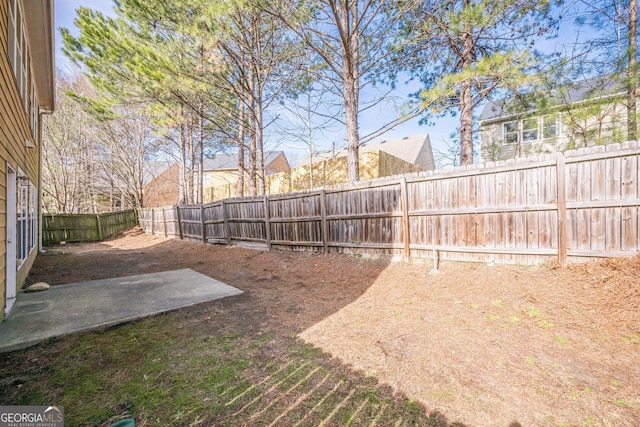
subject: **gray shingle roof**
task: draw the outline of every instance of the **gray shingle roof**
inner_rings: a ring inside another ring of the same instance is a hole
[[[238,170],[238,157],[237,153],[226,154],[224,153],[216,153],[213,158],[208,158],[204,160],[204,171],[223,170]],[[285,153],[282,151],[264,152],[265,157],[264,162],[266,168],[279,156]],[[245,155],[245,166],[248,167],[248,159]]]
[[[170,161],[149,161],[144,163],[143,168],[143,184],[145,185],[147,184],[156,178],[176,162]]]
[[[618,94],[624,92],[624,86],[618,81],[609,76],[603,76],[599,77],[577,81],[557,89],[552,92],[551,105],[555,105],[568,104],[586,100],[587,99]],[[512,99],[502,99],[504,100],[491,101],[486,104],[479,117],[479,121],[485,121],[513,115],[515,111],[510,107],[514,104]]]

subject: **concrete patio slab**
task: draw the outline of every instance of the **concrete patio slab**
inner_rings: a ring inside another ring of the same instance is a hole
[[[45,339],[103,326],[112,325],[242,293],[242,291],[189,269],[180,269],[171,271],[53,286],[48,291],[33,293],[20,293],[11,312],[0,326],[0,353],[28,347]]]

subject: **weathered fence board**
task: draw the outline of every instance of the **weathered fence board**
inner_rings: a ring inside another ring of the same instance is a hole
[[[57,244],[63,242],[83,242],[100,241],[108,238],[120,232],[138,225],[138,218],[135,210],[127,210],[125,211],[114,212],[99,214],[44,214],[42,217],[43,225],[42,232],[44,245]]]
[[[185,206],[140,211],[140,221],[146,232],[226,244],[252,242],[268,249],[274,247],[302,250],[379,254],[407,257],[486,262],[536,264],[556,258],[562,264],[583,259],[636,254],[640,249],[640,149],[636,142],[574,151],[559,155],[540,156],[529,160],[512,161],[376,180],[343,187],[310,192],[259,197],[235,198],[200,206]]]

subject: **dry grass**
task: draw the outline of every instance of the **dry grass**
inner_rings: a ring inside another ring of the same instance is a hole
[[[399,264],[390,265],[359,299],[300,334],[305,341],[321,348],[358,370],[367,372],[430,408],[435,408],[471,425],[506,425],[514,421],[527,425],[640,425],[640,369],[638,363],[640,313],[637,309],[640,263],[638,258],[575,266],[565,271],[542,268],[448,264],[436,275],[406,274],[412,268]]]
[[[102,425],[124,416],[135,416],[140,425],[451,425],[579,425],[640,426],[640,294],[640,256],[572,266],[567,269],[446,263],[436,275],[429,272],[430,265],[391,263],[384,260],[361,260],[335,255],[326,257],[302,253],[260,252],[175,241],[132,233],[108,243],[59,247],[37,260],[31,280],[46,280],[54,284],[188,267],[244,290],[244,295],[179,311],[121,327],[63,338],[24,351],[0,356],[0,403],[64,403],[71,425]]]

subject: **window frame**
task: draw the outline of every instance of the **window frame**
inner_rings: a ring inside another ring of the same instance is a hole
[[[542,135],[543,139],[549,139],[558,138],[560,135],[560,123],[559,118],[557,114],[550,114],[542,116]],[[548,119],[553,119],[553,124],[548,124]],[[548,133],[548,129],[550,129],[553,128],[553,134]]]
[[[38,201],[38,194],[36,186],[33,183],[29,182],[29,225],[29,254],[36,248],[37,244],[38,226],[37,222],[38,214],[38,209],[37,205]]]
[[[7,37],[8,45],[7,52],[9,60],[18,91],[21,98],[23,107],[25,112],[28,116],[29,121],[34,143],[38,143],[39,133],[39,110],[33,75],[31,68],[30,55],[24,20],[24,14],[20,0],[8,0],[8,24],[7,28],[8,38]]]
[[[8,53],[12,70],[17,84],[19,93],[26,111],[28,106],[27,88],[28,84],[28,77],[27,73],[28,67],[28,49],[25,31],[21,2],[18,0],[8,0],[9,6],[8,19],[9,23],[8,28]]]
[[[8,36],[8,41],[7,52],[9,59],[10,65],[15,77],[16,75],[15,59],[17,44],[16,37],[17,33],[16,24],[17,26],[16,11],[17,11],[16,0],[8,0],[8,26],[7,30]]]
[[[38,190],[34,183],[29,180],[19,168],[16,189],[16,250],[17,270],[21,267],[37,247],[38,227]]]
[[[26,177],[19,175],[17,184],[16,215],[16,258],[20,266],[25,262],[28,257],[29,251],[29,236],[28,232],[29,224],[29,181]]]
[[[528,118],[521,119],[522,135],[522,142],[528,142],[535,141],[539,140],[539,124],[538,117],[532,117]],[[529,124],[533,124],[533,126],[526,126]]]
[[[515,121],[510,121],[502,123],[502,139],[503,145],[510,145],[518,142],[519,124],[519,120],[513,120]],[[511,125],[515,125],[515,130],[507,131],[507,127]],[[514,137],[516,139],[509,140]]]
[[[37,96],[34,85],[33,84],[31,90],[31,94],[30,111],[29,109],[30,116],[30,120],[31,130],[33,138],[33,142],[37,145],[39,140],[39,110]]]

